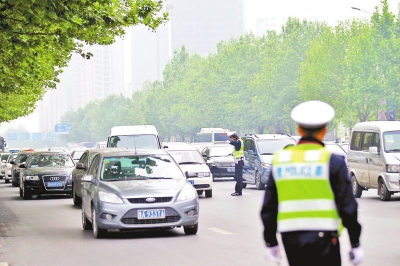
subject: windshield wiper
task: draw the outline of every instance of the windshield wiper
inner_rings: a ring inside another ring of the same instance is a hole
[[[179,164],[181,165],[182,164],[203,164],[199,162],[180,162]]]
[[[273,153],[262,153],[259,155],[273,155]]]

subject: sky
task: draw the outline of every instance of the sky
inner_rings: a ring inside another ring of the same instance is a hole
[[[381,4],[379,0],[244,0],[244,7],[245,27],[246,31],[257,32],[257,20],[269,18],[276,20],[277,30],[280,28],[279,24],[284,24],[288,17],[296,17],[301,19],[314,20],[324,20],[330,25],[335,25],[340,21],[354,18],[361,19],[370,19],[371,13],[375,11],[374,7]],[[0,134],[2,134],[9,128],[16,128],[22,125],[27,131],[34,132],[38,132],[38,113],[36,112],[28,116],[17,119],[10,122],[5,122],[0,124]],[[128,54],[127,59],[124,63],[125,83],[130,82],[131,67],[130,60],[130,48],[131,38],[129,34],[123,39],[124,53]],[[388,0],[390,11],[396,14],[398,13],[397,8],[400,0]],[[355,10],[350,7],[360,8],[360,10]]]

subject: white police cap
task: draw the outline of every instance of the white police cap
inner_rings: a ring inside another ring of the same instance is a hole
[[[324,102],[320,101],[308,101],[302,103],[298,105],[292,110],[291,114],[291,118],[298,124],[302,127],[311,129],[315,128],[319,128],[324,126],[330,122],[335,117],[335,112],[332,106]]]
[[[227,132],[227,134],[229,137],[233,135],[233,134],[237,134],[236,133],[235,131],[230,131],[232,132]]]

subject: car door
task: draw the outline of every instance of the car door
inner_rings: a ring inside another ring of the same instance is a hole
[[[373,137],[371,145],[371,147],[377,147],[378,153],[379,154],[375,154],[369,153],[369,179],[372,186],[377,188],[378,186],[378,178],[380,174],[384,171],[385,167],[385,166],[382,162],[381,146],[381,142],[380,133],[379,132],[377,133],[373,133]]]
[[[86,167],[86,169],[79,169],[75,167],[73,171],[73,179],[75,190],[78,195],[81,195],[82,183],[82,178],[85,174],[87,170],[89,167],[89,163],[88,156],[89,158],[89,153],[87,150],[81,157],[78,163],[83,163]]]
[[[93,160],[87,173],[88,175],[92,175],[94,180],[93,182],[83,182],[82,187],[82,205],[84,209],[86,214],[92,213],[91,212],[91,204],[93,197],[98,181],[98,173],[100,162],[100,155],[97,155]]]
[[[255,169],[255,143],[253,139],[250,138],[246,138],[244,144],[244,154],[245,160],[243,170],[243,178],[247,181],[254,181]]]
[[[361,149],[359,153],[358,159],[359,169],[359,173],[357,177],[357,179],[360,185],[363,185],[367,187],[370,187],[371,183],[370,182],[369,172],[370,164],[370,157],[369,148],[371,145],[373,136],[373,132],[364,132],[362,137],[361,144]]]

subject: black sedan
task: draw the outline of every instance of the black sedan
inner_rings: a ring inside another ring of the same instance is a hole
[[[52,194],[65,194],[72,195],[72,181],[71,174],[75,165],[70,155],[62,152],[57,152],[45,151],[43,152],[32,152],[28,157],[25,164],[20,165],[21,170],[20,175],[20,196],[28,200],[32,195]]]
[[[203,157],[209,167],[213,177],[213,181],[217,177],[235,177],[235,165],[234,160],[232,155],[233,151],[233,146],[229,144],[215,144],[210,146],[203,149],[202,154]]]

